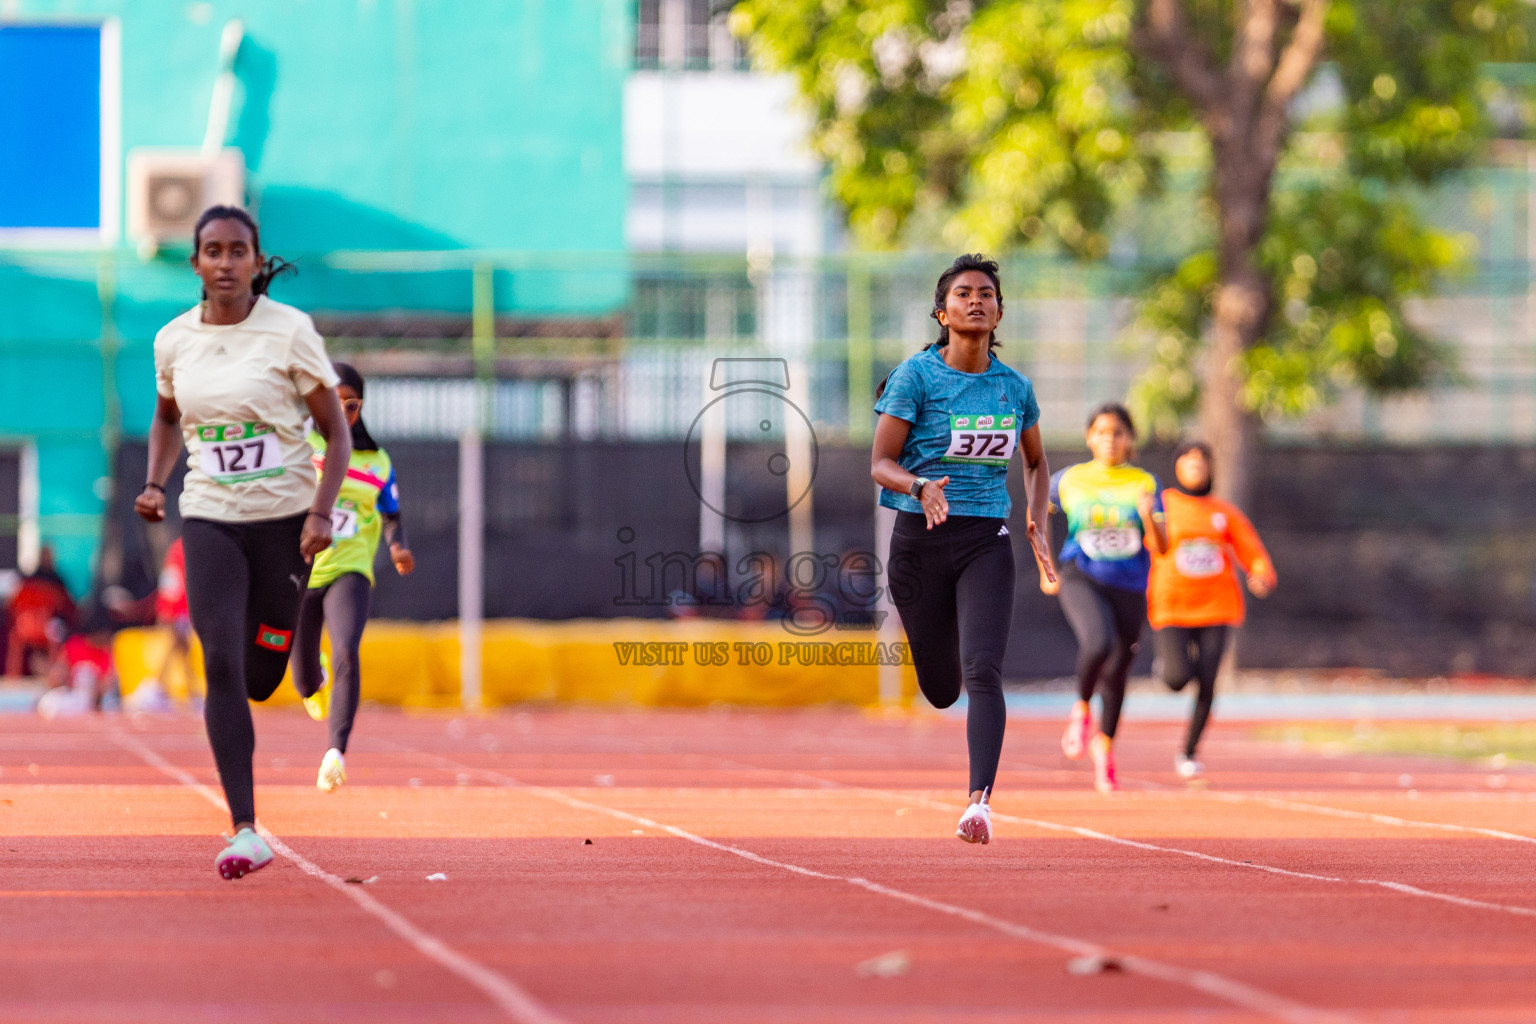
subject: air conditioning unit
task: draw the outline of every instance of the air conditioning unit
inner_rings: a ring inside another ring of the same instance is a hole
[[[241,150],[226,148],[209,157],[197,149],[139,149],[130,152],[127,164],[127,229],[129,237],[143,249],[154,250],[167,243],[190,246],[192,232],[199,215],[211,205],[243,205],[245,197],[245,166]]]

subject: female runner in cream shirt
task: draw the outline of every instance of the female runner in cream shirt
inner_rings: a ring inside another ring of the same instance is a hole
[[[255,739],[248,699],[267,700],[284,677],[294,627],[313,556],[331,544],[330,512],[346,473],[350,436],[335,388],[338,379],[309,316],[265,296],[269,282],[286,265],[262,259],[257,226],[242,208],[213,206],[200,217],[194,235],[193,266],[204,284],[204,301],[168,324],[155,338],[154,353],[158,399],[150,430],[148,479],[135,504],[140,515],[153,522],[164,518],[164,487],[184,440],[191,456],[180,501],[190,616],[203,648],[207,681],[205,723],[235,831],[215,861],[223,878],[236,879],[271,862],[272,852],[255,829],[252,761]],[[303,424],[309,414],[337,458],[328,460],[318,485]]]

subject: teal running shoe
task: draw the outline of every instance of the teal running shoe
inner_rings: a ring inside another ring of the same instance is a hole
[[[227,847],[217,855],[215,864],[220,876],[227,880],[234,880],[267,866],[273,859],[273,853],[265,840],[250,827],[239,829],[234,838],[226,837]]]

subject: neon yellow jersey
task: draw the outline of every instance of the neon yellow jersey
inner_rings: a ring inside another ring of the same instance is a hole
[[[1163,517],[1162,498],[1156,477],[1143,469],[1126,464],[1107,467],[1092,461],[1069,466],[1052,476],[1050,500],[1053,507],[1061,510],[1068,519],[1067,537],[1059,557],[1063,564],[1073,562],[1089,577],[1107,585],[1128,590],[1146,590],[1150,564],[1138,502],[1143,493],[1153,497],[1153,520],[1160,522]]]
[[[382,449],[352,452],[348,470],[332,513],[332,544],[315,558],[309,582],[310,590],[325,586],[348,573],[360,573],[372,584],[374,580],[373,565],[382,534],[383,516],[399,513],[398,490],[390,458]],[[307,437],[314,451],[313,462],[317,473],[323,470],[326,441],[319,433],[311,432]]]

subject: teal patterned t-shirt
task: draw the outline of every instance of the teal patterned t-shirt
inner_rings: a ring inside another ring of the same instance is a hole
[[[1024,431],[1038,423],[1040,412],[1031,381],[993,356],[986,372],[966,374],[947,365],[938,345],[911,356],[893,370],[874,409],[913,424],[897,461],[907,471],[932,479],[951,477],[944,493],[952,515],[1007,518],[1012,504],[1006,488],[1007,466]],[[921,514],[921,504],[909,494],[881,489],[880,505]]]

